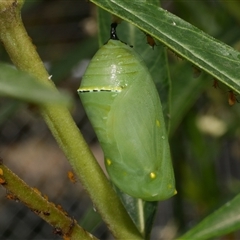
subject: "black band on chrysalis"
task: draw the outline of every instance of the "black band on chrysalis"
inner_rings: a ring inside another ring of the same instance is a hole
[[[112,23],[111,26],[110,35],[110,39],[115,40],[119,40],[117,36],[116,29],[118,25],[117,23]]]

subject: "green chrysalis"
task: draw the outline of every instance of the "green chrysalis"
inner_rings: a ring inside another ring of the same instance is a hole
[[[111,24],[111,38],[105,45],[100,48],[91,61],[84,75],[78,92],[88,117],[92,124],[104,153],[106,169],[112,182],[124,192],[134,197],[142,199],[146,201],[155,201],[167,199],[175,194],[175,183],[171,160],[167,134],[162,113],[160,100],[155,86],[148,70],[139,56],[133,49],[124,43],[118,40],[116,33],[116,28],[117,24]]]

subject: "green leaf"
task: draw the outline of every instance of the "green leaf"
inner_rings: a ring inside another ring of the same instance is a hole
[[[37,80],[32,76],[28,74],[21,71],[17,70],[11,66],[6,64],[0,64],[0,96],[13,98],[29,102],[36,104],[44,104],[48,103],[65,105],[66,106],[70,104],[70,97],[66,93],[62,94]]]
[[[195,240],[200,239],[202,240],[224,235],[225,234],[238,230],[240,227],[240,207],[239,209],[240,202],[240,195],[239,193],[236,197],[224,205],[212,214],[208,216],[196,226],[186,233],[177,239],[193,239]]]
[[[194,26],[163,9],[147,3],[140,1],[116,0],[90,0],[97,5],[131,23],[156,38],[170,49],[179,55],[191,62],[198,67],[211,75],[239,93],[240,93],[240,83],[239,79],[240,65],[240,53],[229,46],[215,39]]]
[[[79,222],[79,225],[87,231],[92,233],[103,223],[102,219],[100,215],[93,207],[89,207],[84,215]]]
[[[190,64],[186,64],[186,62],[181,62],[180,64],[176,64],[170,68],[172,83],[172,99],[171,124],[170,135],[171,137],[178,126],[181,122],[187,112],[192,106],[203,91],[208,85],[212,87],[212,83],[210,78],[207,74],[203,73],[198,77],[194,79],[194,74],[193,70],[194,70]]]
[[[150,237],[151,232],[154,220],[158,205],[158,202],[156,201],[151,202],[145,201],[141,199],[135,198],[128,195],[123,192],[118,188],[114,185],[113,186],[114,188],[121,200],[127,211],[137,228],[144,238],[145,239],[149,239]]]

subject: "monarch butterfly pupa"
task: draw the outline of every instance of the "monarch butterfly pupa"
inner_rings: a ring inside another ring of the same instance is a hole
[[[95,131],[104,153],[105,165],[111,180],[115,185],[125,193],[133,197],[142,199],[146,201],[155,201],[167,199],[176,193],[174,176],[172,166],[168,141],[168,137],[165,126],[159,95],[148,70],[139,55],[129,46],[118,40],[116,33],[117,22],[111,25],[110,40],[100,48],[91,61],[84,75],[78,92],[88,117]]]

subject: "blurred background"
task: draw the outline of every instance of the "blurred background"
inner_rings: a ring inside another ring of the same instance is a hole
[[[172,79],[172,107],[170,140],[178,194],[171,199],[160,203],[152,234],[152,239],[174,239],[177,233],[182,233],[193,226],[210,213],[232,198],[240,191],[240,130],[239,126],[240,116],[240,96],[236,95],[225,86],[217,82],[206,74],[199,71],[186,62],[169,51],[170,74]],[[0,98],[0,154],[5,164],[21,178],[31,186],[37,188],[53,202],[60,205],[83,226],[97,237],[101,239],[112,239],[111,235],[97,213],[79,182],[74,183],[69,180],[68,173],[71,168],[40,115],[31,107],[24,103],[5,98]],[[97,31],[97,19],[95,6],[86,0],[27,0],[22,11],[22,18],[28,32],[53,80],[59,88],[64,88],[73,95],[75,102],[71,112],[74,119],[102,167],[103,165],[103,156],[95,135],[81,105],[77,92],[81,78],[88,63],[98,48]],[[166,0],[162,2],[162,7],[182,18],[216,38],[235,48],[240,50],[240,3],[236,1],[199,0],[191,1],[180,1]],[[0,187],[0,239],[61,239],[54,233],[54,229],[23,205],[7,198],[8,194],[5,189]],[[2,62],[11,62],[2,46],[0,46],[0,58]],[[220,239],[240,239],[239,233],[234,233]],[[232,93],[236,98],[235,104],[230,106],[228,102]]]

